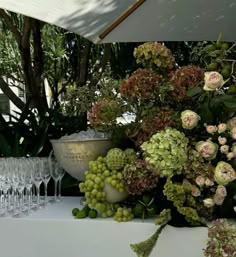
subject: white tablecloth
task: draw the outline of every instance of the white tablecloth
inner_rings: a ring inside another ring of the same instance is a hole
[[[79,198],[75,197],[66,197],[61,203],[57,203],[49,206],[22,218],[0,218],[0,257],[134,257],[136,256],[129,246],[132,243],[136,243],[146,239],[156,231],[157,228],[151,220],[143,222],[139,220],[123,223],[119,223],[111,219],[74,219],[70,211],[75,207],[79,207]],[[205,246],[207,237],[207,228],[175,228],[168,226],[162,232],[157,244],[150,257],[204,257],[202,250]]]

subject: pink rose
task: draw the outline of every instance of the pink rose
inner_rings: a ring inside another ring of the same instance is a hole
[[[221,145],[225,145],[227,141],[228,140],[224,137],[219,136],[218,139],[219,144]]]
[[[222,205],[224,201],[225,198],[218,195],[214,195],[213,198],[214,203],[217,205]]]
[[[236,139],[236,127],[235,127],[231,129],[230,133],[232,138],[235,139]]]
[[[205,178],[202,176],[198,176],[195,180],[196,184],[201,187],[204,186],[205,182]]]
[[[213,72],[205,72],[204,75],[205,84],[203,88],[204,90],[209,91],[214,91],[222,87],[224,84],[225,83],[221,74],[215,71],[211,71]]]
[[[209,134],[212,134],[216,132],[217,131],[217,127],[212,125],[208,125],[207,124],[206,129]]]
[[[236,117],[235,117],[231,118],[231,119],[227,121],[227,126],[229,130],[230,130],[235,127],[236,127]]]
[[[213,186],[214,184],[214,182],[207,178],[205,181],[205,185],[208,186]]]
[[[203,200],[203,203],[205,207],[209,208],[213,207],[215,203],[213,199],[209,198],[207,198]]]
[[[225,132],[227,128],[227,124],[225,123],[220,123],[218,126],[218,133],[220,133]]]
[[[220,185],[218,185],[216,191],[216,195],[218,195],[222,197],[226,197],[227,193],[227,191],[225,187],[226,186]]]
[[[215,158],[218,150],[218,145],[208,140],[209,141],[201,141],[196,144],[196,149],[200,154],[201,156],[207,160],[211,160]]]
[[[220,148],[221,153],[227,154],[229,150],[229,146],[227,145],[222,145]]]
[[[227,152],[227,159],[230,160],[234,158],[235,156],[233,152],[229,152],[228,154]]]
[[[201,195],[201,192],[198,187],[193,187],[192,190],[191,194],[192,192],[192,196],[197,197]]]

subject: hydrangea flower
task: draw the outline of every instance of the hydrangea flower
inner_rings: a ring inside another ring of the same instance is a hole
[[[184,66],[177,69],[169,74],[170,78],[170,85],[172,86],[172,90],[170,93],[173,98],[178,100],[182,100],[186,97],[186,93],[188,89],[192,88],[198,85],[202,82],[204,75],[204,71],[200,68],[196,66],[190,65],[186,66]]]
[[[160,72],[165,71],[167,71],[173,69],[175,65],[175,60],[170,50],[162,44],[157,42],[147,42],[143,44],[134,49],[134,56],[136,59],[137,63],[141,63],[145,68],[153,68]]]
[[[149,141],[145,142],[141,145],[141,149],[143,150],[146,161],[155,168],[157,173],[161,176],[165,176],[167,177],[171,176],[175,174],[181,174],[185,163],[187,160],[187,150],[188,140],[182,132],[172,128],[168,128],[164,130],[157,133],[153,135]]]

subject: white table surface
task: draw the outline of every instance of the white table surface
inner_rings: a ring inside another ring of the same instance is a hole
[[[92,219],[88,218],[84,219],[74,219],[70,211],[75,207],[79,207],[79,197],[65,197],[62,202],[53,204],[39,210],[23,218],[0,218],[0,257],[134,257],[136,256],[129,246],[132,243],[136,243],[146,239],[155,232],[157,228],[151,220],[147,221],[135,220],[124,223],[119,223],[111,219],[100,219],[102,218]],[[204,257],[202,250],[205,246],[207,237],[207,228],[175,228],[168,226],[162,232],[157,244],[150,257]]]

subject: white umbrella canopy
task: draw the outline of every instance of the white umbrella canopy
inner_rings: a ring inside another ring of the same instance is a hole
[[[236,42],[236,33],[233,33],[236,23],[236,0],[0,0],[0,8],[19,13],[56,25],[74,32],[82,36],[95,43],[125,42],[164,41],[203,41],[201,40],[216,41],[221,32],[222,41]]]

